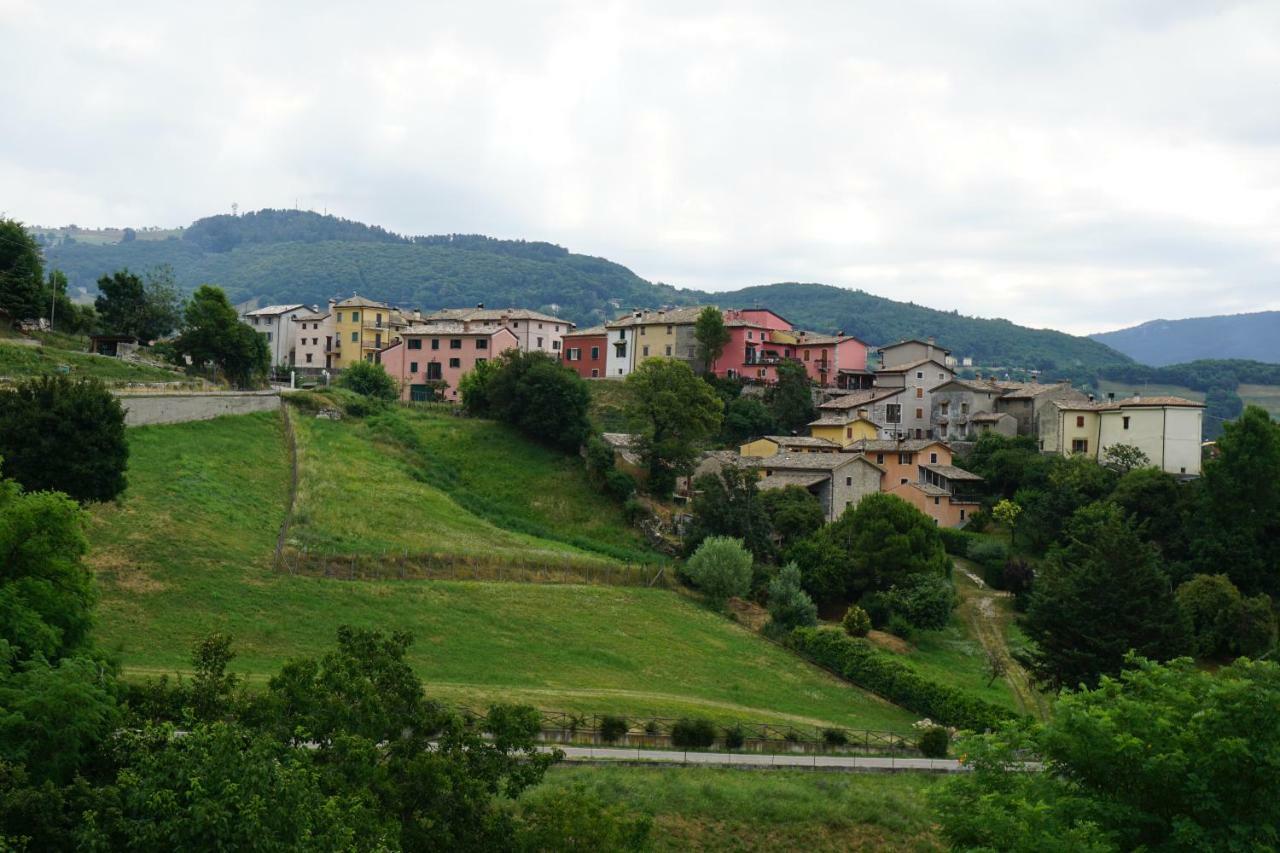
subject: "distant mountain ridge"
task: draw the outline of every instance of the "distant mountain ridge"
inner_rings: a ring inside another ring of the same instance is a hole
[[[958,357],[972,357],[978,365],[1041,369],[1065,376],[1083,377],[1103,366],[1129,364],[1131,359],[1101,343],[1051,330],[1028,329],[1005,320],[970,317],[822,284],[779,283],[714,294],[648,282],[625,267],[605,259],[576,254],[551,243],[496,239],[478,235],[404,236],[373,226],[307,211],[265,210],[242,215],[206,217],[168,239],[99,244],[54,241],[45,246],[48,265],[65,271],[72,286],[94,290],[97,277],[123,267],[140,272],[167,263],[181,286],[190,290],[203,283],[218,283],[236,303],[256,298],[266,303],[299,302],[315,305],[353,292],[424,310],[477,304],[516,305],[551,312],[583,325],[602,323],[633,307],[712,303],[727,307],[768,306],[801,327],[827,332],[843,331],[876,346],[911,337],[933,336]]]
[[[1125,329],[1091,335],[1091,339],[1107,345],[1140,362],[1157,367],[1201,360],[1240,359],[1280,364],[1280,310],[1253,313],[1212,316],[1179,320],[1155,320]]]

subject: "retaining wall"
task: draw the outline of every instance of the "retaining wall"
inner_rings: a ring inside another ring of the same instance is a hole
[[[125,425],[132,426],[175,423],[210,419],[220,416],[275,410],[282,404],[279,391],[270,391],[165,393],[157,394],[121,394],[117,395],[125,410]]]

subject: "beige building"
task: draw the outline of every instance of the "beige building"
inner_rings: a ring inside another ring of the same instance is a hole
[[[452,324],[461,323],[467,332],[493,331],[499,328],[507,328],[516,336],[518,348],[524,352],[544,352],[560,357],[564,334],[574,329],[574,324],[561,318],[528,309],[518,308],[488,309],[482,304],[474,308],[462,309],[445,309],[427,314],[414,321],[415,325]]]
[[[705,306],[635,311],[606,324],[606,377],[615,379],[627,376],[647,358],[658,357],[676,358],[687,362],[691,368],[697,369],[697,346],[693,331],[697,318]]]
[[[328,307],[303,313],[294,318],[295,366],[302,373],[318,373],[323,370],[332,368],[332,354],[336,332],[331,302]]]
[[[1082,455],[1101,462],[1107,448],[1115,444],[1133,445],[1145,453],[1152,465],[1174,475],[1199,476],[1201,469],[1203,403],[1171,396],[1135,397],[1097,401],[1057,401],[1053,403],[1053,417],[1040,417],[1041,449],[1063,455]]]
[[[760,489],[784,488],[792,485],[804,488],[817,497],[829,522],[834,521],[846,510],[855,506],[866,495],[880,491],[884,470],[861,454],[833,453],[783,453],[755,461],[764,476],[760,482]]]
[[[241,321],[264,337],[270,356],[271,367],[293,365],[295,350],[293,319],[303,313],[308,313],[310,309],[300,304],[271,305],[241,314]]]
[[[950,351],[937,345],[932,337],[923,341],[916,339],[905,340],[878,349],[881,369],[892,369],[929,360],[937,361],[945,367]]]
[[[932,418],[933,396],[930,390],[954,379],[954,373],[939,357],[924,359],[894,367],[878,369],[874,375],[875,390],[899,391],[897,419],[887,417],[883,422],[887,428],[892,428],[896,437],[923,439],[935,437],[936,430]]]

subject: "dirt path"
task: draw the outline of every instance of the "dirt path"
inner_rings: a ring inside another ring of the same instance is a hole
[[[1035,689],[1027,672],[1010,654],[1005,631],[1011,616],[1011,594],[991,589],[965,564],[956,559],[955,566],[958,575],[969,581],[960,580],[956,586],[962,601],[961,610],[973,633],[988,653],[1003,662],[1005,670],[1004,676],[1022,711],[1043,721],[1048,714],[1048,704],[1044,696]]]

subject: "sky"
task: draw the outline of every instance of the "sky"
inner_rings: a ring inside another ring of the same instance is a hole
[[[1280,308],[1280,2],[1150,0],[1046,2],[790,2],[384,3],[59,3],[0,0],[0,212],[34,225],[179,226],[209,214],[298,205],[412,234],[460,232],[549,241],[624,264],[649,280],[716,291],[783,281],[817,281],[940,308],[1079,334],[1155,320]]]

